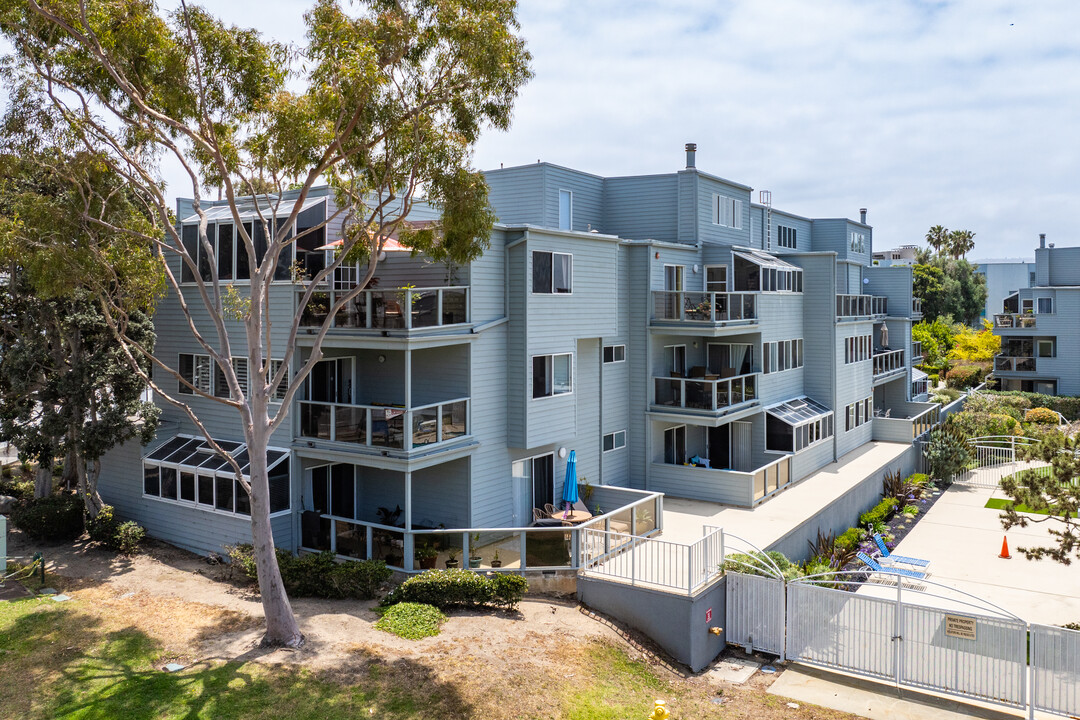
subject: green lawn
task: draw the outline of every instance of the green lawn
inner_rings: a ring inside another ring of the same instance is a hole
[[[992,498],[987,501],[984,507],[989,509],[1004,510],[1013,506],[1013,501],[1006,499],[996,498]],[[1022,504],[1014,506],[1016,511],[1026,513],[1047,515],[1050,513],[1045,510],[1033,510]],[[1073,513],[1073,517],[1077,517],[1077,513]]]

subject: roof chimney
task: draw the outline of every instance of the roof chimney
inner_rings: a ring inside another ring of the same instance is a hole
[[[1044,233],[1040,233],[1039,236],[1040,243],[1039,247],[1042,249],[1046,249],[1046,234]]]
[[[867,208],[860,208],[860,221],[862,224],[866,224],[867,214]]]
[[[687,169],[696,167],[696,151],[697,147],[696,143],[686,143],[685,147],[686,153],[686,165]]]

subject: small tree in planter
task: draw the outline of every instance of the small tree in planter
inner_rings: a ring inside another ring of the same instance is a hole
[[[930,439],[925,452],[931,471],[932,477],[947,484],[951,482],[954,476],[965,470],[971,460],[971,453],[964,434],[955,427],[949,424],[945,424],[931,432]]]
[[[456,547],[450,547],[447,552],[448,558],[445,563],[445,568],[450,569],[459,567],[458,553],[459,549]]]

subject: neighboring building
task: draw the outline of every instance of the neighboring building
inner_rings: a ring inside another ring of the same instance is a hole
[[[913,402],[911,324],[920,318],[910,267],[872,267],[872,229],[864,220],[806,218],[753,202],[751,187],[699,171],[690,145],[685,169],[668,174],[606,178],[545,163],[489,171],[490,199],[500,220],[482,257],[465,267],[450,267],[390,251],[372,283],[336,321],[319,364],[271,445],[276,543],[288,549],[334,547],[340,556],[379,556],[412,570],[411,548],[432,528],[504,528],[530,525],[534,511],[560,498],[568,450],[576,450],[578,478],[595,492],[590,503],[610,510],[655,492],[751,507],[873,439],[908,443],[934,407]],[[182,414],[166,404],[159,439],[144,450],[132,442],[107,457],[100,492],[124,516],[138,519],[156,536],[203,553],[249,539],[246,500],[219,463],[200,448],[196,430]],[[218,387],[213,369],[186,329],[175,298],[168,298],[158,311],[158,353],[211,393]],[[284,269],[269,298],[274,315],[271,358],[284,343],[299,292]],[[209,216],[222,256],[220,275],[242,281],[245,263],[232,255],[234,228],[224,204],[210,202]],[[232,410],[194,396],[190,403],[215,437],[235,443],[242,437]],[[304,311],[304,325],[318,325],[336,291],[356,281],[360,268],[345,269]],[[324,246],[341,234],[334,224],[296,248],[297,263],[324,268]],[[310,198],[297,227],[312,227],[334,208],[329,192]],[[177,212],[185,239],[194,237],[191,202],[180,199]],[[640,510],[619,521],[641,531],[657,520]],[[311,335],[302,330],[297,342],[303,360]]]
[[[1016,293],[1021,289],[1034,286],[1036,275],[1035,263],[1023,260],[982,260],[977,262],[975,271],[986,278],[987,293],[985,307],[979,319],[991,320],[993,315],[1002,311],[1002,304],[1006,298]]]
[[[916,264],[916,254],[920,246],[911,245],[907,245],[894,249],[874,252],[872,256],[872,264],[879,267],[900,266],[910,266]]]
[[[1004,299],[993,315],[994,333],[1002,338],[1002,351],[995,359],[994,373],[1002,389],[1027,391],[1053,395],[1080,395],[1080,366],[1075,361],[1080,349],[1080,247],[1055,248],[1052,243],[1048,245],[1042,233],[1035,254],[1034,277],[1029,286],[1022,286]]]

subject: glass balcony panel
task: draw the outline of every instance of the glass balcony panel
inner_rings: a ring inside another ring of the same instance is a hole
[[[467,402],[461,400],[460,402],[448,403],[440,406],[440,411],[442,419],[442,440],[445,441],[460,437],[467,434]]]
[[[434,327],[441,324],[438,309],[439,294],[437,290],[412,290],[411,294],[412,304],[411,310],[412,314],[412,328]]]
[[[467,311],[467,290],[464,288],[452,288],[442,290],[442,324],[445,325],[465,323],[468,322]]]
[[[438,407],[432,407],[419,410],[414,410],[412,414],[412,437],[413,447],[428,445],[438,442]]]
[[[335,439],[340,442],[346,442],[360,444],[366,443],[366,408],[344,405],[338,405],[335,409]]]
[[[634,535],[644,536],[656,529],[655,505],[651,503],[644,503],[634,507],[635,515]]]
[[[371,411],[372,416],[370,433],[371,437],[371,444],[375,446],[402,449],[404,445],[404,409],[386,409],[378,408]]]
[[[334,520],[335,532],[336,554],[357,559],[367,559],[367,530],[365,526],[347,522]]]
[[[669,379],[657,378],[655,381],[656,405],[681,406],[682,400],[682,380],[678,379]]]
[[[313,293],[301,315],[300,325],[304,327],[316,327],[321,325],[327,317],[330,305],[330,297],[328,293]],[[298,292],[298,298],[302,299],[303,295]]]
[[[405,302],[404,291],[376,291],[371,293],[372,311],[372,326],[376,328],[389,329],[405,329],[405,319],[403,311],[403,306]]]
[[[571,533],[567,531],[538,530],[525,532],[525,554],[526,566],[530,568],[545,567],[570,567],[572,563],[571,554]]]
[[[301,436],[329,440],[331,436],[332,406],[328,404],[302,402],[300,406],[300,418]]]
[[[685,407],[696,409],[713,409],[710,400],[710,396],[711,384],[705,381],[691,380],[686,380],[685,383],[686,402]]]
[[[404,568],[404,532],[375,528],[372,532],[372,558],[383,560],[389,567]]]
[[[343,328],[362,328],[366,327],[367,321],[367,311],[368,297],[366,293],[361,293],[360,295],[351,299],[339,310],[334,319],[334,327]]]

